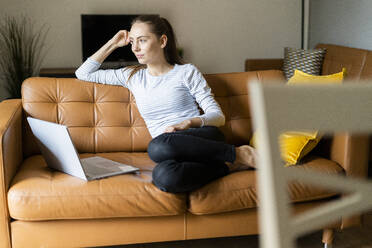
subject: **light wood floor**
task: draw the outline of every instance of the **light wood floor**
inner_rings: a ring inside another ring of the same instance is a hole
[[[112,248],[258,248],[258,235],[250,236],[227,238],[208,239],[183,241],[167,242],[145,244],[126,245],[118,246],[112,246]],[[364,216],[364,226],[361,228],[352,228],[336,233],[333,248],[372,248],[372,211]],[[297,248],[319,248],[323,247],[321,240],[322,236],[321,231],[302,237],[298,240]]]

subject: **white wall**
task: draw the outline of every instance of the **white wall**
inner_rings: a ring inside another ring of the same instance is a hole
[[[244,71],[244,62],[246,58],[267,58],[282,57],[284,46],[301,47],[301,1],[297,0],[103,0],[0,0],[0,14],[16,15],[24,13],[32,17],[36,22],[36,26],[46,22],[50,27],[49,35],[46,41],[49,50],[42,67],[75,67],[80,65],[82,61],[80,18],[80,14],[159,14],[169,20],[173,26],[178,37],[179,45],[184,48],[184,54],[185,60],[194,64],[204,73]]]
[[[310,42],[309,40],[310,47],[314,47],[317,43],[328,43],[371,50],[372,50],[372,20],[371,16],[372,12],[372,0],[310,0]]]

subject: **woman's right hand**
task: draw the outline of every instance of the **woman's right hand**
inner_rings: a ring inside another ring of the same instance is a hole
[[[90,57],[90,58],[100,63],[104,63],[103,62],[115,49],[128,45],[129,41],[129,32],[126,30],[121,30],[116,34],[104,45],[96,52]]]
[[[128,45],[130,41],[129,40],[129,32],[126,30],[120,30],[119,32],[115,34],[111,40],[112,43],[117,47],[122,47]]]

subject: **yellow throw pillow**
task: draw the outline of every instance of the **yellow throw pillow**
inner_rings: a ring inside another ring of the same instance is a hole
[[[342,83],[342,81],[346,75],[346,68],[342,68],[341,72],[329,75],[325,75],[317,76],[305,73],[299,70],[295,70],[294,75],[289,79],[287,83],[290,85],[294,84],[309,83],[318,83],[322,84],[327,83]]]
[[[286,166],[294,165],[298,163],[298,161],[311,151],[318,143],[321,139],[321,135],[316,131],[312,132],[286,132],[280,135],[279,139],[279,143],[281,154],[282,159],[286,162]],[[288,80],[288,84],[315,83],[325,84],[328,83],[342,83],[342,81],[346,75],[346,70],[344,67],[341,72],[329,75],[320,76],[316,76],[309,74],[303,72],[296,69],[293,76]],[[250,143],[254,147],[256,147],[256,133],[254,133]]]
[[[307,154],[317,145],[320,140],[321,136],[316,132],[310,133],[312,132],[285,132],[279,136],[279,142],[282,160],[285,161],[285,166],[289,166],[297,164],[298,161]],[[252,147],[257,147],[257,133],[255,132],[252,137],[250,143]]]

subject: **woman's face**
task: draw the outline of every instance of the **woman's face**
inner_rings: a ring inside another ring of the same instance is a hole
[[[158,39],[155,34],[150,32],[150,26],[145,23],[137,22],[132,25],[129,35],[129,39],[132,46],[132,51],[137,58],[140,64],[153,64],[159,61],[164,58],[164,54],[163,47],[165,47],[163,39],[164,38]]]

